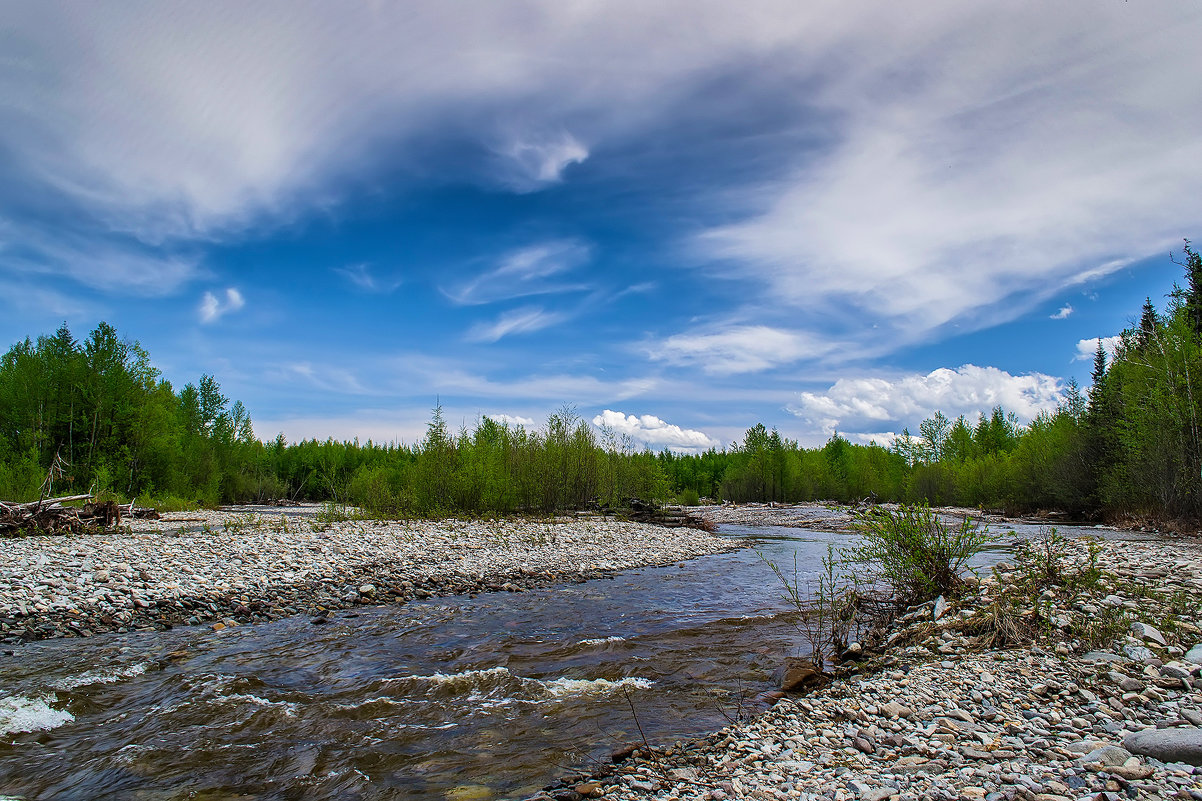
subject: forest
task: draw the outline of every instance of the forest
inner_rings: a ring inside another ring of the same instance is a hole
[[[739,443],[698,454],[653,453],[604,428],[596,429],[567,406],[530,430],[483,417],[474,427],[451,430],[437,406],[420,443],[260,440],[243,403],[225,398],[217,380],[208,374],[178,389],[162,378],[145,349],[102,322],[80,343],[64,323],[55,333],[15,343],[0,359],[0,500],[31,501],[46,493],[81,492],[168,509],[285,499],[356,505],[375,515],[395,517],[532,513],[629,505],[632,498],[656,502],[857,500],[918,501],[1021,512],[1056,510],[1084,520],[1133,515],[1159,521],[1195,521],[1202,512],[1202,259],[1186,240],[1182,261],[1185,285],[1174,287],[1162,312],[1147,298],[1137,325],[1123,331],[1111,357],[1099,345],[1088,390],[1071,383],[1060,406],[1023,426],[1000,406],[972,421],[937,413],[886,446],[853,444],[836,433],[820,448],[807,448],[760,424],[750,428]]]

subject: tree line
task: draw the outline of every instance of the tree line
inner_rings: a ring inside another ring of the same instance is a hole
[[[1071,381],[1062,404],[1023,426],[1000,406],[974,420],[935,414],[887,444],[857,444],[835,433],[822,447],[806,448],[759,423],[728,448],[690,454],[643,450],[612,430],[593,427],[567,407],[551,415],[541,427],[513,426],[487,417],[453,431],[437,407],[420,443],[259,440],[243,403],[230,401],[210,374],[177,390],[153,366],[147,351],[102,322],[80,343],[65,324],[53,335],[19,341],[0,360],[0,499],[36,500],[54,463],[56,488],[175,508],[288,498],[359,505],[378,514],[397,516],[539,512],[626,505],[632,499],[696,503],[703,499],[737,501],[912,501],[1025,511],[1051,508],[1080,516],[1135,514],[1164,519],[1198,519],[1202,510],[1202,260],[1187,240],[1184,251],[1185,286],[1174,287],[1163,312],[1146,300],[1138,324],[1122,332],[1110,356],[1098,345],[1090,387],[1084,393]]]

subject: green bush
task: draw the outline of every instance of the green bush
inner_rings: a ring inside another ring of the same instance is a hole
[[[693,489],[685,489],[679,494],[678,499],[679,504],[683,506],[700,506],[700,497],[698,492]]]
[[[968,562],[999,537],[989,534],[983,524],[966,516],[958,525],[948,526],[925,504],[902,505],[894,509],[877,505],[853,515],[853,529],[861,536],[861,543],[840,551],[841,560],[844,564],[865,566],[892,594],[893,600],[900,604],[920,603],[942,595],[954,594],[962,583],[961,573]]]

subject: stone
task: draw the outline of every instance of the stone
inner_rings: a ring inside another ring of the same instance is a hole
[[[1131,631],[1135,636],[1145,640],[1151,640],[1163,647],[1167,644],[1163,635],[1155,628],[1148,624],[1140,622],[1135,622],[1131,624]]]
[[[1184,659],[1189,662],[1196,664],[1202,665],[1202,643],[1194,646],[1185,654]]]
[[[1111,745],[1098,748],[1091,751],[1081,758],[1081,761],[1085,763],[1098,763],[1104,766],[1122,765],[1132,756],[1130,752],[1123,748]]]
[[[580,795],[587,798],[594,798],[603,796],[602,784],[599,781],[593,780],[579,783],[573,786],[573,790]]]
[[[1154,658],[1154,654],[1145,646],[1128,643],[1122,647],[1123,654],[1132,660],[1138,662],[1146,662]]]
[[[1132,753],[1154,758],[1162,762],[1181,762],[1196,766],[1202,766],[1202,727],[1181,727],[1180,728],[1148,729],[1130,734],[1123,741],[1124,747]]]
[[[824,675],[811,660],[797,657],[790,657],[785,660],[784,669],[781,681],[781,689],[787,691],[795,691],[809,685],[820,683],[825,679]]]
[[[939,595],[935,600],[932,613],[935,621],[942,619],[946,614],[950,606],[943,595]]]

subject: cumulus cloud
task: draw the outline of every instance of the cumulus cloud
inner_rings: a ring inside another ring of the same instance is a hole
[[[1073,313],[1074,309],[1070,304],[1066,304],[1056,312],[1050,315],[1050,319],[1060,320],[1065,319]]]
[[[652,415],[644,415],[638,416],[607,409],[592,419],[594,426],[610,428],[618,434],[627,436],[635,442],[654,448],[665,448],[678,451],[701,451],[720,445],[718,441],[697,430],[681,428]]]
[[[1094,360],[1099,343],[1100,343],[1109,360],[1113,358],[1118,347],[1121,342],[1121,336],[1115,335],[1106,337],[1098,337],[1079,340],[1076,347],[1076,352],[1073,361]]]
[[[697,366],[707,373],[724,375],[762,371],[808,358],[818,357],[830,351],[833,346],[801,333],[761,325],[749,326],[727,326],[718,330],[674,335],[648,346],[647,353],[651,359],[679,366]]]
[[[567,319],[567,315],[556,312],[549,312],[540,307],[524,307],[503,313],[495,321],[478,323],[470,328],[465,338],[469,342],[493,343],[509,335],[531,333],[560,323]]]
[[[457,303],[467,305],[485,304],[522,297],[588,289],[584,284],[561,282],[562,275],[585,265],[591,254],[591,248],[587,243],[574,239],[555,239],[535,243],[503,254],[493,266],[470,279],[455,286],[444,289],[444,294]]]
[[[1054,409],[1063,398],[1063,385],[1059,379],[1043,374],[1012,375],[995,367],[984,367],[968,364],[955,369],[941,368],[926,374],[915,374],[886,378],[876,377],[840,378],[826,391],[821,393],[803,392],[789,411],[830,434],[837,430],[862,430],[888,423],[913,429],[924,419],[939,411],[952,418],[963,415],[974,421],[979,414],[988,414],[993,407],[1000,405],[1024,422],[1029,422],[1042,411]]]
[[[222,299],[207,290],[203,295],[198,310],[201,323],[206,324],[211,323],[228,314],[242,309],[245,305],[244,297],[238,289],[231,287],[225,290]]]

